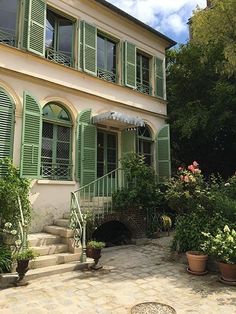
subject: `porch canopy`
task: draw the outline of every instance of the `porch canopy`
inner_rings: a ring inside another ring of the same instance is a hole
[[[143,119],[139,117],[131,116],[127,115],[123,113],[112,111],[108,111],[95,116],[92,118],[93,124],[104,124],[102,125],[117,127],[121,129],[136,127],[140,127],[145,126],[145,123]]]

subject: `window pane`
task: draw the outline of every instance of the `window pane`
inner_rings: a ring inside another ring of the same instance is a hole
[[[97,49],[103,50],[104,52],[105,41],[103,37],[99,36],[97,36]]]
[[[59,141],[70,142],[70,130],[72,130],[68,127],[58,126],[57,132],[58,130],[57,138]]]
[[[105,52],[102,50],[98,49],[97,52],[97,66],[102,69],[105,69]]]
[[[107,146],[110,148],[116,148],[116,135],[111,134],[107,134]]]
[[[46,47],[50,48],[54,48],[55,24],[55,17],[52,12],[48,11],[47,12],[46,29]]]
[[[58,163],[58,159],[68,159],[69,161],[70,153],[70,144],[68,143],[59,143],[61,142],[57,143],[57,161]]]
[[[52,139],[53,137],[53,125],[49,123],[45,122],[43,122],[43,126],[42,137],[44,138],[48,138]]]
[[[64,53],[70,56],[72,53],[72,42],[73,26],[71,22],[67,20],[59,20],[59,29],[58,34],[59,42],[58,47],[59,51]]]
[[[107,159],[108,163],[116,163],[116,150],[112,149],[108,149],[107,152]]]
[[[142,67],[146,69],[149,69],[149,58],[145,56],[142,56]]]
[[[53,141],[49,139],[44,138],[42,141],[42,157],[43,161],[51,162],[52,161],[51,157],[52,159],[52,147]]]
[[[16,31],[17,12],[18,8],[18,0],[0,0],[0,28],[4,30],[4,31],[12,34],[15,35]]]
[[[143,153],[146,154],[146,153],[151,154],[151,144],[152,143],[143,141]]]
[[[112,42],[108,41],[107,42],[107,70],[111,72],[114,72],[116,68],[116,44]]]

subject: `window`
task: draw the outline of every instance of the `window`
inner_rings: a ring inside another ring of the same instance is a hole
[[[46,28],[46,56],[48,59],[67,66],[73,66],[73,35],[74,27],[73,22],[61,16],[60,16],[48,9],[47,11]]]
[[[145,94],[150,94],[151,90],[150,89],[150,67],[149,62],[150,64],[150,59],[146,56],[138,52],[137,53],[137,57],[136,74],[137,90]]]
[[[71,154],[71,136],[72,126],[71,119],[69,115],[66,110],[59,105],[51,103],[44,107],[43,112],[42,144],[41,165],[41,171],[42,177],[54,180],[70,180],[72,175]]]
[[[153,161],[153,143],[151,134],[150,129],[146,126],[144,127],[139,127],[138,130],[137,146],[138,150],[138,154],[143,155],[144,155],[145,159],[145,163],[150,166],[152,165]]]
[[[98,77],[111,82],[116,82],[117,78],[116,77],[116,43],[107,38],[102,35],[97,34],[97,73]]]
[[[13,46],[16,46],[17,23],[19,5],[18,0],[0,0],[0,42]]]

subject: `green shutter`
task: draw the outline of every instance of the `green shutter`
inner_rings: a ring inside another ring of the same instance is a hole
[[[78,40],[78,68],[82,70],[83,70],[83,43],[84,25],[84,21],[78,21],[78,30],[79,28],[78,37],[79,35]]]
[[[132,153],[136,152],[136,131],[131,131],[123,130],[121,134],[121,147],[122,157],[123,157],[128,153]]]
[[[94,26],[85,22],[83,22],[83,69],[90,74],[97,75],[97,28]]]
[[[23,121],[22,130],[22,137],[21,158],[21,162],[20,173],[22,177],[33,178],[40,178],[41,149],[42,125],[42,111],[40,106],[37,102],[32,96],[25,92],[24,95]]]
[[[23,37],[22,44],[24,48],[39,55],[44,56],[45,54],[45,39],[46,17],[46,5],[45,0],[24,0],[24,4],[23,9],[24,7]]]
[[[156,96],[163,98],[164,98],[164,73],[163,69],[164,65],[164,61],[158,58],[157,57],[155,63],[155,67],[156,85]]]
[[[127,42],[125,42],[124,45],[124,84],[129,87],[134,88],[136,88],[136,47],[134,44]]]
[[[157,134],[156,141],[156,160],[157,164],[156,166],[158,179],[159,183],[162,183],[169,179],[171,175],[171,170],[170,149],[170,130],[169,125],[164,125]]]
[[[91,111],[92,110],[88,109],[81,112],[78,117],[77,122],[77,135],[76,170],[76,176],[80,183],[80,186],[83,186],[95,180],[97,175],[97,130],[95,126],[91,122]]]
[[[15,107],[14,103],[10,97],[4,90],[0,88],[0,159],[7,157],[13,158],[13,145],[14,129],[14,125]],[[1,165],[0,168],[0,177],[2,177],[5,173],[5,167]]]

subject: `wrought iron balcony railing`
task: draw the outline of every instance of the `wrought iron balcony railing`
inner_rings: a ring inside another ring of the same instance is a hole
[[[117,80],[117,75],[115,73],[104,70],[105,69],[98,68],[97,71],[97,76],[102,79],[107,81],[115,83]]]
[[[73,61],[71,57],[63,53],[59,52],[58,52],[50,48],[46,48],[46,58],[49,60],[51,60],[57,63],[62,64],[66,66],[71,67],[73,66]]]
[[[0,43],[2,43],[12,46],[16,46],[16,36],[11,32],[9,31],[11,30],[0,28]]]
[[[66,164],[58,163],[54,164],[47,162],[42,162],[41,165],[41,173],[43,178],[54,180],[67,180],[67,181],[71,180],[72,176],[72,165],[70,164]]]
[[[152,91],[151,88],[150,84],[146,83],[141,83],[137,82],[137,91],[138,91],[144,94],[150,95]]]

